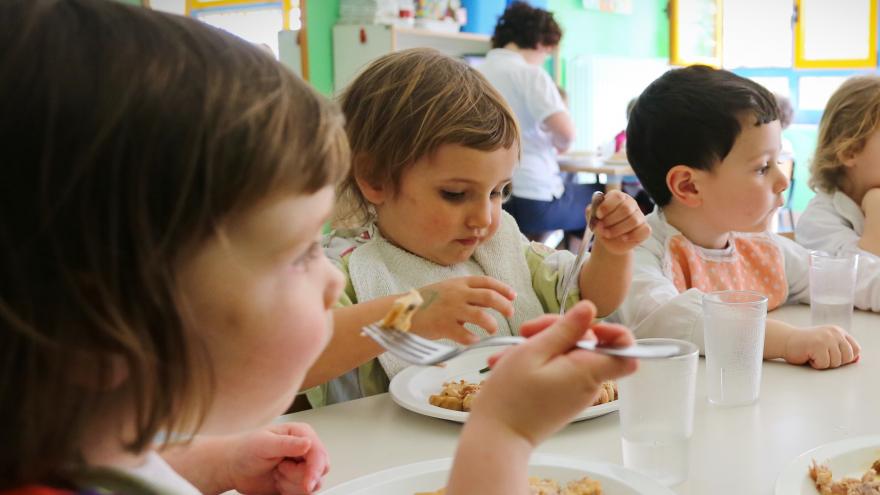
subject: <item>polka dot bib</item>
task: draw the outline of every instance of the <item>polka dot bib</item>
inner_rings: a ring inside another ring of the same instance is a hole
[[[671,266],[667,267],[674,283],[679,292],[694,288],[704,292],[727,290],[749,290],[764,294],[768,299],[768,311],[777,308],[788,299],[788,286],[785,274],[784,257],[778,246],[765,235],[754,235],[732,234],[731,241],[727,248],[719,250],[704,249],[693,244],[679,233],[668,240],[668,259]]]

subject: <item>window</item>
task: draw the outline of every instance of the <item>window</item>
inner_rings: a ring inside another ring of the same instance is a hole
[[[278,59],[279,54],[278,33],[283,30],[299,30],[301,26],[301,17],[298,0],[267,1],[263,0],[186,0],[187,11],[191,16],[211,25],[229,32],[249,42],[268,47]]]

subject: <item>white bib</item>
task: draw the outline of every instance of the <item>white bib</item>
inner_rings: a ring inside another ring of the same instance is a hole
[[[524,253],[526,242],[512,217],[502,210],[501,225],[494,236],[487,242],[478,246],[469,261],[451,266],[439,265],[402,249],[389,242],[374,229],[372,239],[352,252],[348,265],[350,278],[359,303],[395,294],[461,276],[484,275],[494,278],[511,286],[518,296],[513,300],[514,314],[509,320],[494,310],[487,310],[498,322],[498,335],[516,335],[522,323],[544,314],[544,310],[532,287],[531,274]],[[388,353],[379,356],[379,361],[390,378],[409,365]],[[466,328],[482,337],[488,335],[486,331],[476,325],[466,324]]]

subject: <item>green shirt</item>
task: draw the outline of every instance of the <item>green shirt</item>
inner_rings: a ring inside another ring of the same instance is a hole
[[[558,251],[536,242],[523,241],[522,249],[531,275],[531,285],[545,312],[555,314],[559,312],[559,300],[563,291],[561,278],[574,261],[574,255],[567,251]],[[337,402],[388,392],[389,380],[377,359],[372,359],[351,372],[330,382],[314,387],[305,391],[310,403],[314,408]],[[333,249],[326,249],[328,257],[335,263],[345,276],[346,284],[338,303],[338,307],[347,307],[358,303],[354,287],[350,279],[348,266],[352,247],[335,254]],[[570,292],[566,305],[567,309],[580,300],[579,288],[576,284]],[[486,275],[480,271],[474,271],[473,275]],[[474,270],[480,270],[477,265]]]

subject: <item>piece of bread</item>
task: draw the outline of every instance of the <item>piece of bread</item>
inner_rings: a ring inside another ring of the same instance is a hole
[[[410,330],[412,317],[415,312],[424,302],[420,294],[415,289],[411,289],[408,293],[394,301],[392,307],[379,324],[382,329],[395,329],[403,331]]]

